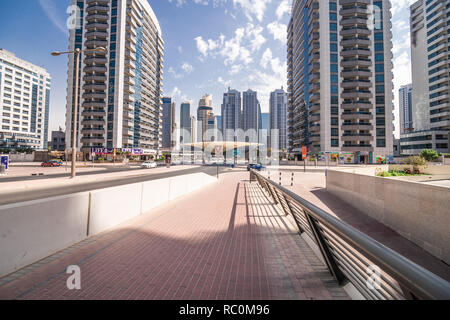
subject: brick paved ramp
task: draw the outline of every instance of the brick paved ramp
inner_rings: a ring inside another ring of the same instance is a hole
[[[247,173],[228,173],[222,175],[219,182],[126,223],[114,229],[80,243],[0,280],[0,299],[203,299],[207,300],[224,299],[349,299],[345,293],[332,278],[326,268],[297,233],[296,227],[274,207],[257,184],[249,184]],[[78,265],[81,270],[81,290],[68,290],[66,268],[71,265]]]

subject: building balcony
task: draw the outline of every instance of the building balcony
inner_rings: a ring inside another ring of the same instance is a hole
[[[88,73],[105,73],[107,72],[107,68],[104,66],[100,66],[95,65],[91,66],[86,66],[84,69],[85,72]]]
[[[108,23],[104,22],[91,22],[86,24],[86,30],[94,31],[98,31],[102,30],[103,31],[107,30],[109,26]]]
[[[372,83],[371,81],[357,80],[346,80],[341,83],[341,87],[345,89],[358,88],[371,88],[373,84]]]
[[[344,67],[356,67],[360,66],[363,67],[367,67],[372,66],[372,61],[369,59],[364,59],[361,58],[357,59],[350,59],[342,60],[341,62],[341,66]]]
[[[372,114],[368,112],[354,112],[350,113],[345,113],[341,115],[341,119],[344,120],[371,120],[374,118],[373,114]]]
[[[372,124],[368,123],[360,123],[354,122],[356,123],[343,123],[341,127],[342,130],[347,131],[358,131],[356,130],[365,131],[370,131],[374,129],[374,127]]]
[[[91,64],[98,65],[104,65],[108,63],[108,62],[107,58],[103,56],[104,57],[86,57],[84,60],[85,64],[88,65],[93,65]]]
[[[103,125],[105,124],[105,120],[103,119],[82,119],[81,123],[82,125],[82,126],[99,125]]]
[[[83,89],[86,90],[99,91],[103,91],[107,89],[107,88],[106,84],[85,84],[84,86],[83,84]]]
[[[82,137],[81,139],[81,143],[85,145],[99,144],[103,144],[105,141],[106,140],[102,137]]]
[[[365,92],[367,91],[344,91],[341,95],[341,96],[343,99],[362,98],[366,98],[366,99],[374,97],[373,96],[373,94],[369,91]]]
[[[103,110],[85,110],[82,112],[82,116],[85,117],[102,117],[106,116],[106,112]]]
[[[94,5],[89,6],[86,8],[86,12],[89,14],[91,14],[95,12],[104,13],[108,13],[109,11],[109,6],[107,5],[98,5],[94,4]]]
[[[108,45],[108,41],[99,39],[91,39],[93,40],[89,40],[85,41],[85,46],[88,48],[105,47],[105,49]]]
[[[106,75],[94,75],[90,74],[92,75],[85,75],[83,78],[84,81],[88,81],[105,82],[107,79]]]
[[[85,128],[87,127],[83,128],[82,127],[81,132],[83,134],[105,134],[105,128]]]
[[[96,92],[94,93],[84,93],[83,95],[83,99],[106,99],[106,93],[104,92]]]
[[[104,22],[108,21],[109,17],[109,15],[105,13],[95,12],[97,13],[93,13],[89,14],[85,17],[86,21],[93,22],[93,21],[98,22]]]
[[[342,137],[342,141],[347,142],[345,141],[353,142],[350,144],[354,144],[355,141],[360,141],[358,142],[365,141],[374,141],[374,136],[370,134],[344,134]]]
[[[347,70],[343,69],[341,73],[342,77],[346,78],[363,77],[372,77],[372,73],[370,70],[366,69],[355,69]]]
[[[93,101],[89,102],[84,102],[83,104],[83,108],[105,108],[106,106],[106,102],[104,101]]]

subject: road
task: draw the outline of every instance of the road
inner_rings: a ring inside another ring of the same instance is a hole
[[[243,171],[246,168],[231,169],[227,167],[205,166],[192,167],[194,168],[182,169],[178,168],[172,172],[168,169],[160,173],[142,169],[138,170],[134,169],[130,170],[130,175],[117,177],[105,174],[105,171],[97,172],[91,172],[78,177],[74,180],[67,179],[67,174],[53,180],[54,176],[48,177],[26,177],[29,178],[34,178],[34,185],[30,187],[26,186],[13,189],[7,187],[11,185],[2,179],[0,185],[0,205],[5,205],[20,202],[36,200],[45,198],[106,188],[167,178],[181,175],[185,175],[202,172],[213,176],[217,176],[217,169],[220,175],[229,172]],[[23,177],[19,180],[14,180],[14,184],[24,181]]]

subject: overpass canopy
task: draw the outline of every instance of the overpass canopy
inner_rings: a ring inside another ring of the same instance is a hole
[[[181,147],[193,147],[199,149],[206,149],[213,150],[221,147],[224,152],[231,149],[232,150],[240,148],[251,147],[255,147],[262,146],[265,144],[257,143],[244,142],[222,141],[216,141],[212,142],[201,142],[193,143],[181,144]]]

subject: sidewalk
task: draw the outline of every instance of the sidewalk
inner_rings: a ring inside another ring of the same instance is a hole
[[[89,239],[0,280],[0,299],[191,299],[210,300],[223,299],[232,300],[253,299],[257,300],[276,299],[348,299],[345,293],[332,278],[328,271],[298,234],[295,226],[285,217],[280,215],[256,183],[248,183],[248,173],[229,172],[221,175],[219,182],[130,221],[110,231]],[[81,290],[68,290],[66,284],[67,279],[66,268],[71,265],[78,265],[81,270]]]

